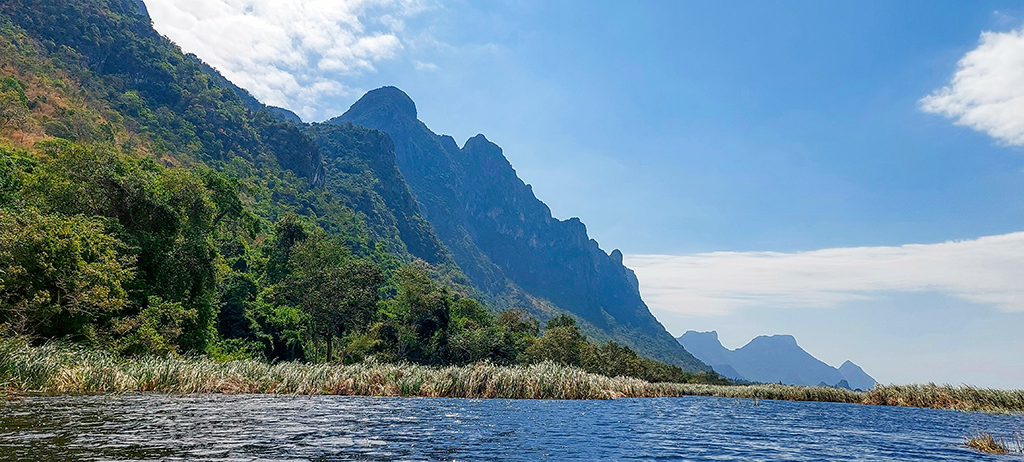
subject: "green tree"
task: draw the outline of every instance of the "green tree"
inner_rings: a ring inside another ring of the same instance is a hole
[[[0,207],[10,207],[14,206],[16,202],[20,201],[20,193],[24,176],[26,170],[30,170],[36,163],[29,153],[19,149],[15,149],[0,145]]]
[[[371,262],[354,258],[346,247],[336,240],[317,234],[296,245],[289,259],[290,276],[285,282],[288,292],[295,301],[297,306],[309,316],[310,333],[314,341],[326,343],[326,360],[333,361],[335,339],[368,325],[376,311],[379,287],[384,283],[383,273]]]
[[[0,79],[0,131],[20,127],[27,119],[30,112],[27,104],[27,100],[23,84],[13,77],[8,76]]]
[[[166,302],[158,297],[150,297],[145,308],[136,315],[113,320],[111,345],[121,354],[132,355],[154,354],[161,355],[175,355],[178,351],[178,338],[182,333],[182,327],[190,322],[194,322],[196,314],[195,310],[185,310],[180,302]]]
[[[17,213],[0,209],[0,322],[13,333],[46,339],[70,337],[84,339],[94,332],[98,324],[125,309],[129,302],[124,286],[133,280],[133,258],[125,254],[126,248],[122,242],[104,232],[104,224],[100,220],[78,216],[44,215],[31,208]]]
[[[126,288],[138,309],[146,309],[150,295],[169,302],[180,302],[185,310],[195,310],[195,317],[184,325],[178,342],[186,349],[204,351],[216,336],[216,286],[218,253],[212,244],[218,217],[237,216],[239,199],[230,197],[230,191],[215,174],[203,177],[190,169],[164,169],[148,159],[125,155],[108,145],[94,145],[54,140],[37,143],[37,147],[46,157],[24,182],[21,193],[25,201],[50,213],[106,217],[110,221],[112,233],[133,250],[136,257],[137,276]]]
[[[548,324],[542,335],[527,349],[526,353],[532,362],[550,361],[568,365],[582,366],[590,345],[572,318],[565,315],[561,315],[552,319]]]
[[[382,342],[388,345],[390,356],[394,359],[433,364],[445,363],[448,359],[448,345],[450,330],[452,296],[446,287],[441,286],[431,280],[424,270],[408,264],[394,271],[390,285],[395,294],[381,306],[385,324],[381,330]]]

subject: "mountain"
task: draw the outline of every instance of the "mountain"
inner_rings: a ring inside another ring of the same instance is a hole
[[[719,341],[717,331],[703,332],[689,331],[678,338],[678,342],[684,346],[689,352],[706,364],[719,374],[734,380],[749,380],[737,371],[730,363],[731,350],[726,349]]]
[[[209,183],[210,192],[199,188],[186,194],[204,207],[225,200],[213,223],[226,227],[217,238],[201,238],[188,251],[176,250],[165,255],[150,255],[166,245],[177,245],[172,237],[131,244],[144,253],[138,257],[138,287],[131,290],[138,306],[151,294],[198,312],[197,339],[189,348],[205,349],[216,324],[225,337],[253,336],[249,327],[261,283],[251,273],[267,263],[260,247],[284,217],[294,214],[308,227],[319,229],[345,243],[354,254],[402,264],[422,260],[429,264],[426,270],[460,296],[473,296],[469,283],[427,221],[396,166],[394,148],[386,133],[361,127],[313,126],[304,124],[293,114],[263,104],[193,55],[185,53],[153,29],[143,3],[135,0],[7,0],[0,2],[0,154],[0,161],[10,164],[9,153],[26,150],[43,157],[41,140],[74,143],[58,150],[116,157],[105,164],[150,162],[146,175],[157,175],[158,167],[183,167],[167,174],[187,178],[194,173]],[[62,203],[65,213],[114,217],[128,232],[140,226],[141,217],[159,219],[147,236],[178,232],[170,211],[137,211],[130,207],[159,207],[146,201],[172,197],[170,192],[151,193],[137,183],[126,187],[113,178],[84,180],[111,198],[84,202],[82,207]],[[170,258],[193,258],[184,268],[201,274],[177,286],[157,278],[190,272],[162,268]],[[0,167],[0,185],[11,186],[10,172]],[[125,175],[132,169],[118,165],[111,175]],[[101,176],[108,173],[70,170],[75,173]],[[214,257],[223,257],[223,264],[216,267]],[[131,194],[151,194],[145,200]],[[181,201],[163,207],[183,206]]]
[[[738,371],[752,381],[763,382],[779,382],[798,385],[816,385],[822,382],[829,384],[836,384],[843,378],[838,370],[815,358],[798,346],[795,337],[788,335],[758,336],[743,347],[733,352],[730,362]]]
[[[688,331],[678,338],[679,343],[699,359],[712,366],[715,371],[729,378],[767,383],[780,383],[796,385],[818,385],[823,383],[832,386],[841,386],[848,383],[847,388],[870,389],[876,382],[859,367],[848,360],[838,369],[828,365],[809,354],[799,346],[793,336],[785,335],[759,336],[741,348],[734,350],[726,349],[719,341],[717,331],[703,332]]]
[[[873,388],[876,382],[873,378],[864,372],[862,368],[848,360],[839,367],[839,371],[848,382],[851,388],[856,389],[867,390]]]
[[[709,369],[680,346],[650,312],[641,298],[635,274],[623,265],[621,251],[604,252],[587,234],[585,225],[577,218],[561,220],[552,217],[550,210],[517,175],[500,147],[480,135],[471,138],[460,148],[452,137],[435,134],[418,118],[415,104],[409,96],[396,87],[385,87],[368,92],[342,115],[327,122],[338,126],[350,123],[380,130],[389,134],[395,145],[396,163],[422,207],[422,211],[473,285],[499,304],[507,303],[526,307],[543,320],[557,313],[552,307],[570,312],[581,320],[586,332],[599,340],[614,340],[648,356],[695,371]]]
[[[303,122],[299,116],[293,112],[287,109],[275,106],[266,106],[266,108],[271,114],[280,119],[290,122],[300,124]]]
[[[323,124],[315,124],[305,128],[304,132],[319,148],[324,161],[326,189],[356,213],[366,225],[373,241],[382,242],[388,253],[419,258],[432,265],[454,264],[451,256],[428,222],[420,213],[419,207],[395,163],[395,152],[390,136],[380,131],[352,125],[339,126]]]
[[[482,359],[525,362],[541,356],[524,353],[538,336],[536,321],[515,312],[492,316],[476,300],[488,301],[493,312],[521,306],[543,320],[560,319],[560,333],[573,331],[557,314],[574,313],[585,333],[597,341],[611,340],[692,371],[711,370],[674,341],[642,303],[634,274],[622,265],[621,251],[603,252],[578,219],[557,220],[517,176],[499,147],[478,135],[460,148],[451,137],[437,136],[417,120],[415,104],[397,88],[369,93],[346,114],[357,123],[307,124],[290,112],[267,106],[155,31],[143,2],[136,0],[4,0],[0,2],[0,216],[4,227],[53,237],[69,226],[106,251],[93,251],[121,270],[83,271],[104,276],[104,305],[80,319],[55,316],[40,339],[99,333],[125,352],[152,349],[196,351],[220,358],[260,355],[275,359],[328,358],[335,343],[346,345],[338,354],[352,360],[381,352],[395,359],[437,364]],[[608,345],[599,350],[648,371],[644,377],[685,377],[684,372]],[[36,285],[50,280],[27,277],[25,295],[0,286],[0,298],[17,302],[36,299]],[[46,261],[52,254],[29,250],[19,253],[39,268],[70,266]],[[324,289],[303,289],[303,284],[327,284],[310,271],[331,271],[337,283]],[[315,312],[360,309],[358,319],[326,319]],[[60,296],[71,285],[62,283],[48,288],[56,303],[77,298]],[[367,289],[354,298],[324,292]]]

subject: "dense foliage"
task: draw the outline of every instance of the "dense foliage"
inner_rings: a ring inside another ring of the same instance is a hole
[[[146,158],[122,153],[113,145],[77,143],[57,139],[38,142],[32,150],[0,149],[4,178],[0,208],[0,326],[7,334],[27,337],[39,343],[60,338],[112,349],[124,354],[202,352],[220,358],[253,357],[354,363],[371,356],[382,360],[444,365],[488,361],[499,364],[522,364],[552,361],[611,376],[632,376],[654,381],[690,381],[695,378],[676,367],[640,357],[628,348],[611,343],[601,346],[588,342],[571,317],[557,316],[540,334],[537,322],[521,311],[493,312],[432,279],[425,263],[402,263],[386,253],[351,244],[344,234],[330,234],[312,220],[290,213],[269,225],[242,202],[238,181],[211,169],[165,168]]]

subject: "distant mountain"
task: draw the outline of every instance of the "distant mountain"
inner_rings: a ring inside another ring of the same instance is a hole
[[[541,319],[550,318],[562,309],[579,317],[586,332],[597,340],[614,340],[648,356],[694,371],[709,369],[677,343],[651,313],[641,298],[634,272],[622,265],[622,254],[617,249],[607,254],[587,233],[585,225],[577,218],[559,220],[552,217],[549,209],[517,175],[499,147],[481,135],[471,138],[460,148],[452,137],[437,135],[418,119],[415,102],[396,87],[384,87],[367,93],[344,114],[327,122],[338,126],[350,123],[380,130],[389,134],[394,143],[397,166],[421,205],[421,210],[466,276],[496,305],[524,306]]]
[[[683,345],[689,352],[706,364],[712,367],[715,372],[731,379],[742,380],[749,380],[744,377],[730,365],[730,355],[731,351],[725,348],[719,341],[717,332],[713,331],[709,332],[702,332],[688,331],[682,336],[678,338],[679,343]]]
[[[875,381],[860,368],[848,360],[838,369],[831,366],[815,358],[800,347],[793,336],[787,335],[759,336],[741,348],[734,350],[727,349],[719,341],[717,331],[703,332],[688,331],[677,339],[694,356],[713,367],[716,372],[729,378],[767,383],[780,383],[796,385],[818,385],[823,383],[828,385],[866,390],[874,387]]]
[[[838,369],[843,376],[849,383],[851,388],[858,389],[867,390],[873,387],[877,383],[874,379],[863,371],[863,369],[847,359]]]

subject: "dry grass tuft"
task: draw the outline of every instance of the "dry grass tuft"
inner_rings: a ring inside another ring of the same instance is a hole
[[[1002,440],[996,440],[991,434],[982,432],[970,438],[966,438],[965,446],[972,449],[985,453],[994,454],[1005,454],[1009,452]]]

